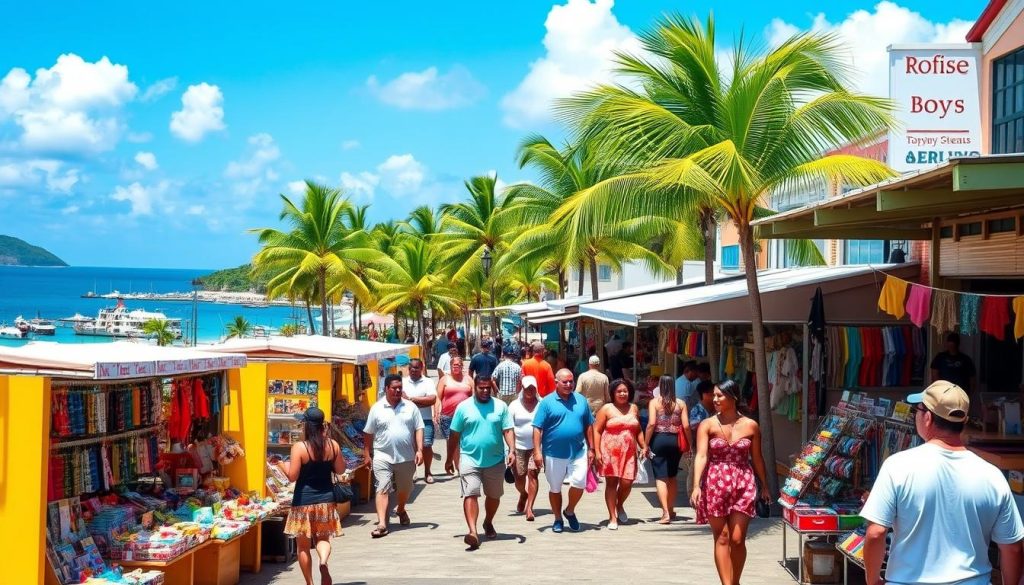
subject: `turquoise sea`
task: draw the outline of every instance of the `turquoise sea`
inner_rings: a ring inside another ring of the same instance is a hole
[[[93,267],[67,267],[61,268],[0,266],[0,324],[11,324],[20,315],[27,319],[38,316],[55,319],[73,316],[76,312],[95,318],[101,308],[115,306],[116,300],[80,297],[88,292],[103,294],[116,290],[123,293],[136,292],[190,292],[192,279],[212,272],[207,270]],[[255,308],[229,304],[199,303],[198,338],[200,342],[217,340],[224,336],[225,325],[240,314],[252,323],[277,328],[287,323],[306,322],[306,307],[277,307]],[[127,300],[125,304],[130,309],[138,308],[165,313],[169,317],[176,317],[185,320],[192,320],[192,302]],[[71,328],[58,327],[56,336],[39,336],[34,339],[72,343],[111,342],[114,338],[77,336]],[[21,345],[27,341],[0,338],[1,345]],[[320,317],[317,310],[313,318]]]

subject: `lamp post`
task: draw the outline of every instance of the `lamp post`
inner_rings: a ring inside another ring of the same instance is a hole
[[[198,324],[198,292],[203,286],[203,281],[197,278],[190,281],[193,288],[192,309],[192,330],[191,334],[192,338],[192,346],[197,346]]]
[[[491,252],[489,247],[485,247],[481,257],[481,259],[485,280],[489,280],[492,264],[492,259]],[[495,315],[494,310],[494,284],[491,280],[490,287],[491,327],[492,327],[491,332],[492,338],[496,338]]]

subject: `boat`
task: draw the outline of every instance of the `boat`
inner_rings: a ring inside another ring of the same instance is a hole
[[[129,310],[119,298],[116,306],[101,309],[94,322],[80,322],[75,324],[74,329],[76,335],[89,336],[136,338],[153,338],[155,335],[143,333],[143,328],[146,323],[153,320],[167,321],[170,329],[177,340],[182,337],[181,318],[168,318],[164,313],[157,311],[147,311],[139,309]]]
[[[25,320],[22,316],[18,316],[14,322],[14,326],[21,330],[33,333],[39,335],[56,335],[56,328],[53,322],[38,317],[30,320]]]
[[[64,327],[73,327],[74,325],[94,322],[95,318],[84,316],[77,312],[74,316],[58,319],[56,321],[59,326]]]
[[[0,338],[8,338],[21,339],[25,337],[27,334],[17,327],[13,326],[7,326],[3,325],[5,326],[0,326]]]

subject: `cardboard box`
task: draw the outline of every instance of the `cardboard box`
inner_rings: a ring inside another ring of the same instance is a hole
[[[1008,481],[1012,491],[1018,494],[1024,494],[1024,471],[1014,470],[1010,470],[1008,473]]]
[[[842,564],[841,553],[836,549],[835,545],[824,541],[809,541],[804,544],[803,559],[803,569],[802,582],[816,584],[836,584],[842,582],[841,575]]]

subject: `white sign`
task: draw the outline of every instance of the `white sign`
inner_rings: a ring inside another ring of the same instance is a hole
[[[953,158],[981,155],[981,125],[979,77],[980,50],[969,44],[955,45],[906,45],[889,47],[890,71],[890,98],[895,102],[898,127],[890,132],[888,165],[902,172],[929,168]]]

